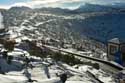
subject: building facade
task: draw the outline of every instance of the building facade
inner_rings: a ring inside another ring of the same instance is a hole
[[[108,58],[110,61],[114,61],[120,64],[121,65],[125,66],[125,41],[123,40],[118,39],[120,38],[116,38],[112,39],[108,41],[107,50]]]

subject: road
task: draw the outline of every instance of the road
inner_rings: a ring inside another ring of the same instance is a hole
[[[45,45],[43,46],[51,50],[55,50],[61,52],[67,53],[78,57],[81,59],[85,59],[89,60],[93,62],[99,63],[100,67],[100,68],[104,69],[113,73],[115,73],[124,69],[123,67],[117,64],[115,64],[109,61],[103,60],[98,58],[87,56],[80,54],[79,54],[76,52],[67,51],[67,50],[60,48],[60,49],[56,47]]]

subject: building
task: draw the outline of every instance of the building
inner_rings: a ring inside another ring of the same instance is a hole
[[[125,66],[125,40],[122,40],[118,38],[114,38],[108,41],[108,47],[107,45],[108,50],[107,48],[108,59],[112,61],[114,61],[124,66]]]

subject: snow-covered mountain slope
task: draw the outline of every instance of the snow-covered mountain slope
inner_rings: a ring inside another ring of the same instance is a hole
[[[71,41],[76,41],[80,40],[80,35],[78,35],[78,32],[74,32],[76,31],[70,28],[74,25],[73,24],[72,21],[76,19],[84,19],[84,17],[79,15],[63,15],[59,14],[61,15],[50,13],[44,13],[44,11],[36,10],[38,11],[34,10],[30,11],[26,10],[17,10],[18,8],[16,9],[12,8],[10,9],[6,12],[3,13],[4,17],[4,21],[5,27],[9,28],[8,29],[8,32],[6,33],[10,34],[11,38],[19,37],[23,36],[23,37],[25,36],[30,39],[42,39],[43,37],[46,38],[51,38],[59,40],[68,41],[68,42]]]
[[[125,19],[125,12],[117,12],[115,13],[110,13],[99,15],[85,19],[82,24],[81,24],[83,28],[82,29],[81,33],[82,33],[89,36],[90,37],[91,37],[100,41],[106,42],[107,40],[117,37],[123,39],[125,39],[125,29],[124,27],[125,23],[124,25]]]
[[[30,78],[35,81],[31,83],[62,83],[60,79],[60,76],[64,73],[68,74],[67,75],[67,78],[66,83],[99,83],[96,79],[89,74],[88,71],[90,71],[102,80],[101,78],[105,78],[106,81],[104,82],[109,83],[115,83],[114,77],[111,76],[113,75],[109,73],[100,69],[99,71],[91,66],[85,65],[77,65],[77,64],[74,66],[67,65],[66,63],[58,61],[58,62],[51,58],[42,58],[34,56],[29,56],[29,54],[28,52],[21,49],[16,48],[15,47],[13,51],[8,53],[8,56],[13,56],[12,62],[10,63],[8,63],[6,59],[1,56],[3,56],[1,53],[0,58],[0,73],[4,72],[4,74],[0,74],[0,77],[1,83],[29,83],[28,80]],[[31,60],[30,61],[27,66],[27,60]],[[25,53],[25,57],[24,55]]]
[[[98,70],[89,65],[90,66],[83,64],[75,64],[76,67],[69,65],[64,62],[59,61],[55,61],[55,60],[49,57],[54,53],[47,54],[49,58],[43,58],[35,57],[38,56],[44,57],[44,53],[41,52],[42,48],[42,46],[40,42],[39,48],[35,45],[39,44],[38,42],[34,44],[34,40],[33,42],[28,41],[24,41],[20,42],[21,40],[25,39],[32,40],[36,39],[37,40],[46,38],[46,40],[51,38],[57,41],[61,41],[72,42],[68,44],[70,44],[73,42],[77,42],[82,40],[81,36],[85,35],[89,37],[97,38],[97,39],[101,37],[101,38],[106,37],[101,35],[106,35],[109,29],[106,29],[106,32],[102,33],[102,32],[104,28],[93,27],[99,22],[99,20],[95,21],[95,18],[98,18],[98,16],[106,16],[109,14],[99,13],[87,13],[89,14],[81,13],[71,13],[74,11],[71,11],[63,9],[54,8],[32,9],[25,7],[14,7],[10,9],[3,12],[2,11],[1,19],[2,17],[1,24],[3,21],[6,30],[0,32],[5,33],[6,37],[13,38],[15,39],[21,43],[16,44],[16,46],[19,49],[15,48],[14,51],[8,53],[8,56],[12,56],[8,58],[3,57],[3,54],[0,54],[0,74],[1,72],[0,77],[1,82],[6,83],[27,83],[30,78],[34,80],[34,83],[61,83],[60,76],[63,73],[67,73],[68,77],[66,83],[99,83],[98,80],[93,77],[90,73],[94,74],[96,78],[107,83],[115,83],[115,77],[109,72],[107,72],[101,69]],[[91,19],[94,19],[95,24],[91,23]],[[87,40],[87,44],[92,48],[89,43]],[[68,51],[72,51],[72,49],[67,49]],[[91,56],[98,55],[95,53],[94,55],[89,55]],[[76,50],[76,54],[77,52],[79,53],[81,52]],[[95,51],[96,52],[95,47],[93,51]],[[82,60],[86,62],[88,61],[86,60]],[[99,51],[103,53],[102,51],[98,50],[99,53]],[[10,60],[11,58],[12,62]],[[89,21],[90,18],[90,23]],[[23,51],[26,50],[28,51]],[[30,62],[28,61],[31,60]],[[104,80],[101,79],[103,78]]]
[[[82,13],[84,12],[78,13],[77,10],[74,10],[74,11],[57,8],[49,8],[33,9],[22,7],[14,7],[10,9],[5,11],[2,13],[4,17],[4,26],[9,29],[9,33],[20,36],[27,36],[25,37],[34,39],[40,37],[40,38],[47,37],[59,40],[72,41],[79,41],[83,38],[80,36],[86,36],[104,42],[108,39],[115,37],[120,37],[125,38],[124,35],[124,14],[123,10],[121,13],[120,9],[118,9],[114,11],[94,12],[92,11],[88,13]],[[104,9],[107,10],[108,8],[112,10],[113,9],[106,6],[104,6]],[[94,5],[99,7],[98,8],[98,9],[103,8],[103,6],[102,6]],[[119,21],[119,22],[116,21],[120,20]]]

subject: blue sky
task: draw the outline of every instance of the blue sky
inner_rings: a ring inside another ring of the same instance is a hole
[[[125,3],[125,0],[0,0],[0,8],[9,8],[13,6],[27,6],[32,8],[45,7],[55,7],[68,8],[73,9],[79,7],[80,5],[84,5],[85,3],[100,4],[105,4],[103,5],[108,4],[121,3]]]
[[[25,2],[27,0],[0,0],[0,5],[9,5],[20,2]]]

